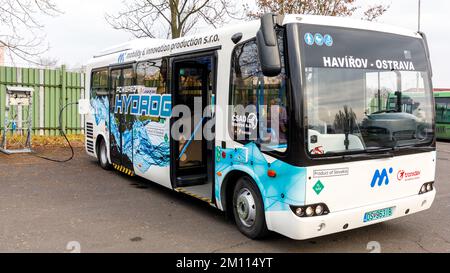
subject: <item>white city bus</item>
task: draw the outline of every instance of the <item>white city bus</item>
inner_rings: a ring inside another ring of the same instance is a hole
[[[260,21],[248,22],[202,34],[170,40],[144,39],[133,41],[105,50],[93,58],[87,66],[86,94],[90,109],[85,120],[87,154],[97,158],[102,168],[112,168],[132,176],[139,176],[174,190],[202,200],[234,217],[238,229],[249,238],[260,238],[272,231],[301,240],[358,228],[405,216],[429,209],[435,198],[436,147],[430,59],[425,34],[379,24],[342,18],[296,15],[279,16],[266,13]],[[407,93],[415,111],[402,111],[402,92]],[[174,127],[181,135],[174,134]]]

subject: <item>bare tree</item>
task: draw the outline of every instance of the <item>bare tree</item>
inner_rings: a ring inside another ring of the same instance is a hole
[[[217,27],[227,22],[228,18],[236,18],[238,13],[234,10],[235,4],[228,0],[131,0],[123,1],[124,6],[124,10],[116,15],[106,14],[106,21],[116,29],[128,31],[138,38],[146,37],[157,38],[155,37],[176,38],[181,37],[193,30],[195,26],[204,23]]]
[[[364,16],[363,19],[366,20],[370,21],[374,21],[379,17],[385,13],[389,8],[389,6],[380,5],[376,5],[371,7],[364,12]]]
[[[314,15],[337,16],[351,16],[362,7],[356,6],[356,0],[256,0],[256,10],[252,9],[248,4],[244,5],[244,8],[248,17],[252,19],[258,18],[263,14],[267,12],[274,12],[280,14],[307,14]],[[372,21],[386,12],[389,7],[379,4],[368,8],[364,13],[363,19]]]
[[[39,58],[39,66],[46,68],[54,68],[58,65],[59,61],[57,58],[47,57],[41,57],[43,58]]]
[[[8,50],[8,55],[12,60],[16,57],[24,61],[39,64],[36,60],[41,54],[48,50],[48,46],[44,46],[45,37],[40,34],[43,27],[36,18],[38,14],[44,14],[50,16],[57,16],[60,12],[52,0],[0,0],[0,21],[1,25],[0,32],[0,45]]]

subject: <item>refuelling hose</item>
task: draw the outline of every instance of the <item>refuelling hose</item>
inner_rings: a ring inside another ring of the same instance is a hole
[[[70,106],[73,105],[78,105],[78,102],[72,102],[74,103],[69,103],[64,106],[60,111],[59,116],[59,128],[60,134],[64,137],[68,144],[71,151],[71,155],[68,159],[62,160],[45,157],[33,152],[33,155],[36,157],[53,162],[60,163],[65,163],[70,161],[74,158],[75,152],[74,154],[74,150],[67,136],[62,124],[62,115],[65,109]]]

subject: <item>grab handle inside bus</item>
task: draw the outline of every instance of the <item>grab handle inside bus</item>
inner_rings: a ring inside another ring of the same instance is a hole
[[[276,76],[280,74],[282,69],[277,37],[276,33],[275,28],[280,18],[276,14],[270,13],[266,13],[261,18],[261,27],[256,36],[257,40],[259,57],[263,74],[268,77],[272,77]]]
[[[194,140],[195,136],[199,130],[201,127],[202,129],[202,125],[205,119],[205,117],[204,116],[198,124],[197,124],[195,129],[194,130],[194,131],[186,144],[183,148],[179,156],[178,160],[182,160],[181,159],[192,142]]]

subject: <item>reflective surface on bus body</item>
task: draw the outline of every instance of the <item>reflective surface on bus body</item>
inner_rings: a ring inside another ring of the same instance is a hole
[[[450,92],[435,92],[436,114],[436,134],[438,139],[449,140],[450,138]]]
[[[436,121],[437,123],[450,124],[450,95],[449,93],[449,97],[437,97],[435,98],[436,102]]]
[[[352,30],[340,28],[333,29],[315,26],[303,27],[302,48],[305,66],[305,101],[308,124],[308,148],[311,154],[316,155],[356,153],[389,148],[406,147],[431,144],[434,136],[432,123],[434,114],[427,60],[423,44],[420,39],[369,31]],[[308,39],[318,32],[324,37],[332,37],[330,44],[318,43]]]
[[[232,78],[231,103],[232,111],[230,111],[230,135],[236,140],[246,144],[250,142],[255,142],[262,151],[269,151],[283,153],[287,151],[288,139],[288,101],[286,85],[286,74],[284,66],[284,54],[281,55],[283,67],[280,75],[273,77],[265,77],[262,72],[259,60],[257,45],[255,40],[251,40],[237,46],[233,52],[232,63]],[[280,52],[284,53],[283,32],[278,32],[278,40]]]

